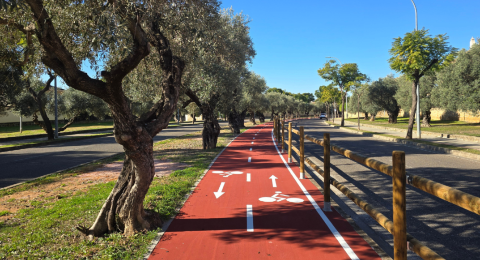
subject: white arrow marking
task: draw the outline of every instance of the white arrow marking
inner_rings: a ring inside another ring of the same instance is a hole
[[[225,193],[226,192],[222,192],[222,190],[225,184],[225,182],[222,182],[220,186],[218,191],[213,193],[215,194],[215,196],[217,199]]]
[[[247,173],[247,182],[250,182],[251,181],[251,177],[250,173]]]
[[[272,181],[272,183],[273,187],[277,187],[276,183],[276,179],[278,179],[276,176],[272,175],[269,179],[273,180]]]

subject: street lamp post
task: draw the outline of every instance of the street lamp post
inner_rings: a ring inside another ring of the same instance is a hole
[[[418,139],[421,139],[421,135],[420,120],[420,112],[419,114],[420,106],[420,101],[419,88],[419,84],[417,84],[416,88],[417,102],[416,107],[417,105],[416,114],[417,132]],[[418,24],[417,9],[415,4],[413,0],[411,0],[415,10],[415,31],[419,30],[418,29]]]
[[[55,101],[55,129],[54,138],[57,139],[58,139],[58,115],[57,98],[57,80],[55,75],[54,89]]]

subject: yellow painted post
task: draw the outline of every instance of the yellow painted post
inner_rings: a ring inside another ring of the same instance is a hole
[[[304,179],[304,159],[304,127],[302,126],[300,126],[300,179]]]
[[[406,182],[405,159],[405,153],[402,151],[393,151],[392,155],[393,165],[393,209],[394,239],[394,260],[407,260],[407,244],[406,221]]]
[[[285,128],[284,126],[285,122],[283,121],[281,122],[282,128],[282,134],[281,132],[282,138],[281,137],[282,144],[281,148],[282,150],[282,154],[284,153],[285,147]]]
[[[289,122],[288,127],[288,163],[291,163],[292,161],[292,122]]]
[[[330,186],[330,137],[329,133],[324,133],[324,186],[324,211],[330,212],[331,210]]]

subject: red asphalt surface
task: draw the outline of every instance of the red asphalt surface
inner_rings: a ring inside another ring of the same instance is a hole
[[[358,235],[347,221],[332,208],[332,212],[324,212],[348,246],[346,251],[342,246],[309,200],[285,165],[277,151],[272,140],[272,124],[268,123],[249,129],[235,139],[217,159],[186,202],[170,225],[150,256],[150,260],[163,259],[287,259],[291,260],[298,259],[381,259],[362,237]],[[299,181],[323,211],[323,195],[307,178]],[[289,165],[298,178],[300,169],[293,162]],[[251,205],[253,217],[247,220],[247,205]],[[304,201],[299,203],[290,202],[285,198],[296,198]],[[214,193],[219,191],[223,182],[222,195],[217,198]],[[247,230],[247,221],[253,221],[253,229]],[[273,187],[272,175],[278,178],[275,182],[277,187]],[[250,182],[247,182],[247,173],[250,173]],[[238,171],[230,176],[227,172]],[[278,192],[283,195],[272,197]],[[261,201],[261,197],[271,197]],[[287,161],[287,155],[283,154],[285,161]],[[351,249],[354,253],[346,254]],[[252,162],[247,162],[250,156]]]

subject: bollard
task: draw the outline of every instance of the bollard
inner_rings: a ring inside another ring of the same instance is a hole
[[[289,122],[288,127],[288,163],[291,163],[292,161],[292,124],[293,123]]]
[[[393,165],[393,216],[394,231],[393,235],[394,239],[394,260],[407,260],[407,244],[406,221],[406,183],[405,160],[405,153],[402,151],[393,151],[392,155]]]
[[[304,178],[305,173],[304,168],[304,127],[302,126],[300,126],[300,179],[304,179],[305,177]]]
[[[324,133],[324,211],[329,212],[331,211],[330,188],[330,137],[329,133]]]
[[[278,130],[277,128],[278,134],[277,133],[278,137],[278,141],[279,143],[278,142],[279,146],[281,141],[282,141],[281,134],[281,127],[282,129],[281,124],[281,120],[279,116],[278,121]]]
[[[282,154],[284,153],[285,143],[285,139],[284,141],[285,137],[285,129],[284,125],[285,123],[283,120],[281,124],[282,126],[282,134],[281,132],[282,139],[281,137],[282,144],[281,148],[282,150]]]

